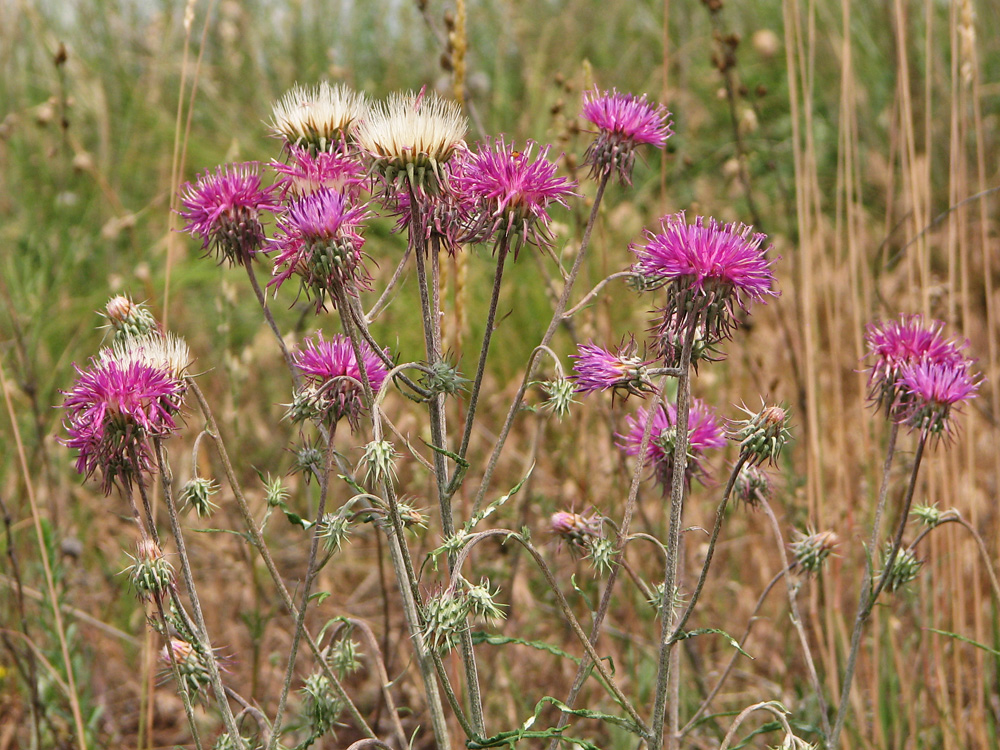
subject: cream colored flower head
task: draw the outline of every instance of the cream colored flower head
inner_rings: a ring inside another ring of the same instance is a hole
[[[363,120],[359,122],[355,134],[358,144],[374,158],[376,170],[382,172],[390,183],[405,174],[415,188],[425,186],[434,191],[444,179],[441,166],[450,159],[456,150],[465,147],[464,140],[468,125],[459,105],[454,101],[443,99],[434,93],[394,93],[387,101],[374,103]]]
[[[126,368],[135,362],[167,372],[173,378],[182,379],[192,360],[188,346],[184,339],[169,332],[164,335],[153,333],[116,340],[111,347],[102,349],[99,355],[102,362],[115,361],[121,368]]]
[[[347,137],[356,121],[364,114],[367,108],[365,97],[342,84],[333,85],[323,82],[311,87],[296,85],[276,102],[273,109],[270,127],[275,134],[280,136],[290,145],[306,148],[314,152],[329,151],[342,139]]]

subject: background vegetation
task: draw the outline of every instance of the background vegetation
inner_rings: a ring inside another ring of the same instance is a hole
[[[795,415],[797,442],[784,454],[776,500],[784,527],[834,529],[843,543],[822,577],[801,583],[804,615],[828,695],[837,695],[887,428],[864,407],[863,329],[870,319],[923,311],[969,339],[985,380],[953,446],[930,455],[917,500],[959,510],[985,537],[994,562],[998,554],[1000,275],[997,223],[1000,206],[1000,15],[992,2],[800,0],[767,3],[468,0],[470,140],[496,133],[554,143],[571,173],[589,142],[577,119],[580,92],[592,83],[650,95],[671,107],[675,133],[664,154],[647,152],[633,189],[613,188],[598,226],[590,282],[629,263],[628,243],[663,213],[679,210],[753,223],[775,242],[781,299],[756,312],[722,364],[703,368],[693,390],[735,418],[737,402],[786,401]],[[449,4],[404,2],[90,0],[78,3],[2,0],[0,7],[0,361],[8,417],[0,421],[0,497],[5,524],[0,543],[0,749],[29,745],[28,704],[37,696],[52,746],[71,745],[72,722],[56,628],[64,628],[76,679],[75,693],[94,746],[153,748],[185,741],[184,715],[170,685],[158,686],[157,643],[121,573],[133,540],[126,509],[74,473],[70,452],[59,444],[61,394],[103,340],[96,311],[116,292],[143,299],[189,343],[247,485],[264,494],[254,468],[285,473],[294,429],[278,419],[290,397],[290,380],[241,273],[200,258],[169,212],[175,183],[230,159],[272,159],[279,144],[266,136],[271,103],[295,82],[342,81],[377,98],[397,89],[450,88],[446,42]],[[953,632],[997,650],[1000,624],[976,544],[958,524],[929,535],[918,582],[880,605],[864,644],[845,747],[904,748],[997,747],[1000,693],[995,655],[927,628]],[[521,420],[495,487],[511,487],[537,452],[536,473],[502,521],[535,530],[567,584],[575,573],[580,611],[600,591],[591,569],[543,535],[549,514],[556,509],[615,511],[628,480],[613,440],[624,411],[594,402],[560,425]],[[194,534],[194,556],[210,588],[209,628],[229,656],[230,678],[265,704],[276,696],[292,624],[239,539]],[[727,525],[697,624],[739,632],[781,561],[766,517],[739,509]],[[715,704],[721,712],[776,697],[808,724],[816,715],[797,645],[789,636],[787,604],[778,593],[765,603],[745,661]],[[549,316],[551,261],[525,253],[506,280],[483,424],[501,419],[524,361]],[[576,667],[551,655],[510,646],[485,651],[483,668],[493,682],[487,713],[512,728],[522,723],[541,695],[563,696]],[[404,632],[397,607],[379,594],[385,573],[371,532],[355,537],[339,568],[321,573],[329,618],[345,611],[371,621],[379,634]],[[499,544],[479,560],[510,605],[506,630],[573,649],[535,575]],[[626,684],[652,690],[652,613],[636,592],[620,598],[604,642]],[[645,311],[619,286],[558,341],[567,354],[573,337],[610,343],[645,327]],[[457,353],[482,333],[462,328],[461,309],[480,310],[488,293],[489,256],[473,256],[449,326]],[[308,539],[274,521],[268,528],[289,582],[302,575]],[[419,330],[397,304],[376,333],[412,360],[420,356]],[[709,684],[730,656],[727,645],[700,638],[689,651],[698,677]],[[366,246],[386,275],[402,248],[386,220]],[[279,324],[299,336],[316,323],[303,306],[278,304]],[[39,537],[47,548],[63,621],[47,605]],[[714,493],[700,493],[687,509],[690,522],[710,526]],[[717,747],[724,719],[701,726],[691,746]],[[663,520],[660,496],[650,483],[642,511],[653,528]],[[385,642],[391,675],[406,668],[406,643]],[[587,212],[586,199],[559,220],[568,239]],[[239,527],[223,490],[217,527]],[[420,705],[416,680],[401,681],[402,704]],[[358,678],[361,706],[377,704],[376,685]],[[294,501],[306,510],[313,491],[290,478]],[[418,490],[429,480],[411,465],[403,482]],[[15,668],[32,653],[37,665],[29,680]],[[688,541],[689,569],[700,561],[699,541]],[[420,431],[397,403],[400,426]],[[192,441],[199,427],[192,415],[184,440]]]

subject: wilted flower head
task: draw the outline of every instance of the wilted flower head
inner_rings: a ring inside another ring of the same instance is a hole
[[[76,469],[90,477],[99,467],[103,475],[103,491],[108,495],[115,483],[126,489],[143,474],[153,472],[152,451],[148,444],[148,439],[166,437],[176,429],[174,418],[179,409],[185,386],[182,380],[167,370],[138,359],[120,361],[105,351],[99,357],[91,359],[91,367],[85,370],[77,368],[78,378],[73,387],[63,393],[66,397],[62,407],[66,410],[64,425],[68,435],[63,444],[79,452]]]
[[[262,184],[259,165],[254,162],[219,166],[214,174],[208,171],[193,185],[189,182],[182,187],[181,197],[182,207],[179,213],[187,222],[184,230],[202,241],[203,250],[216,252],[220,263],[224,260],[237,265],[246,265],[263,246],[265,237],[260,215],[266,211],[274,212],[280,210],[273,185],[265,188]]]
[[[336,335],[327,342],[320,331],[314,340],[306,340],[293,355],[293,361],[303,375],[310,393],[321,416],[338,420],[343,417],[347,417],[352,426],[356,425],[357,418],[363,409],[362,386],[362,375],[357,363],[351,341],[344,336]],[[363,365],[373,392],[377,393],[389,373],[383,362],[366,343],[361,343]]]
[[[351,133],[353,125],[365,113],[367,105],[364,97],[342,84],[330,85],[326,81],[315,86],[309,87],[297,85],[290,90],[274,105],[271,126],[273,132],[284,139],[287,145],[308,149],[312,152],[335,150]]]
[[[548,209],[554,202],[567,207],[567,198],[573,194],[574,182],[556,175],[556,165],[548,159],[548,145],[534,156],[535,142],[528,141],[524,151],[519,151],[502,138],[488,141],[470,155],[461,174],[455,178],[459,190],[463,191],[477,204],[477,214],[469,228],[469,241],[485,242],[492,239],[497,243],[513,241],[515,258],[521,246],[529,242],[539,246],[550,244],[547,228],[550,221]]]
[[[969,372],[970,362],[963,359],[957,362],[933,362],[928,360],[902,365],[896,385],[897,401],[895,408],[895,419],[913,429],[923,430],[934,437],[946,437],[950,434],[952,409],[977,396],[979,382]]]
[[[962,351],[968,343],[946,338],[943,333],[944,324],[940,321],[927,322],[919,314],[901,315],[898,320],[875,322],[868,324],[865,337],[872,363],[869,369],[868,389],[870,401],[891,416],[899,401],[898,383],[905,367],[923,362],[933,365],[961,365],[967,361]]]
[[[633,270],[643,276],[649,284],[666,287],[667,300],[663,310],[660,328],[663,334],[684,335],[696,324],[709,345],[728,336],[735,323],[736,306],[747,312],[752,302],[764,302],[766,297],[778,295],[772,288],[774,278],[770,267],[773,261],[767,259],[767,250],[761,247],[766,237],[744,224],[721,224],[711,218],[696,217],[694,224],[688,224],[683,212],[663,217],[659,234],[647,230],[645,245],[631,247],[637,258]]]
[[[149,334],[158,331],[157,324],[154,317],[145,304],[133,302],[128,296],[118,295],[108,301],[103,314],[107,319],[114,332],[115,340]]]
[[[283,199],[295,199],[326,189],[343,193],[354,203],[360,198],[360,187],[365,177],[365,169],[355,157],[342,151],[322,151],[314,153],[307,149],[291,146],[288,150],[287,162],[273,161],[269,164],[279,176],[276,185],[280,191]]]
[[[294,274],[300,275],[305,293],[315,299],[318,311],[323,308],[327,299],[331,299],[335,307],[339,290],[356,296],[358,288],[367,289],[371,278],[363,262],[361,224],[368,214],[363,206],[352,206],[343,193],[324,188],[294,201],[279,221],[279,234],[273,241],[279,252],[275,259],[274,277],[269,284],[277,288]]]
[[[612,389],[617,393],[624,392],[626,397],[633,394],[643,396],[656,390],[648,377],[646,369],[649,362],[636,356],[635,340],[633,339],[619,347],[615,354],[592,343],[578,345],[578,355],[570,355],[577,360],[573,365],[574,373],[571,377],[576,383],[576,392],[587,393]]]
[[[194,644],[178,638],[171,638],[168,644],[163,647],[160,652],[160,659],[166,666],[171,675],[174,663],[187,692],[192,695],[197,695],[210,681],[210,676],[205,657],[198,651]]]
[[[448,185],[448,177],[442,168],[459,148],[463,148],[468,123],[457,103],[423,91],[419,93],[392,94],[386,102],[377,102],[371,106],[366,116],[359,124],[356,134],[357,142],[374,160],[374,169],[385,177],[387,189],[400,183],[404,187],[408,184],[414,191],[436,193],[440,187]]]
[[[685,482],[689,487],[692,479],[697,478],[701,481],[707,476],[706,461],[708,450],[725,447],[725,432],[714,410],[700,399],[694,398],[691,402],[688,425],[688,460],[685,475]],[[676,434],[676,406],[671,404],[666,407],[660,406],[655,408],[649,442],[646,450],[645,461],[652,466],[655,479],[668,489],[671,485]],[[635,417],[627,417],[628,433],[616,435],[620,441],[617,445],[628,455],[638,455],[645,429],[648,411],[640,408]]]
[[[670,114],[662,105],[648,103],[646,96],[638,97],[628,93],[620,93],[613,89],[610,93],[595,89],[584,93],[582,116],[598,127],[597,137],[585,154],[585,163],[591,165],[591,176],[597,179],[615,169],[622,184],[630,184],[635,157],[634,148],[645,143],[660,149],[672,134]]]

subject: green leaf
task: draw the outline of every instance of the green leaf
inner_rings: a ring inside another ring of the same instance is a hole
[[[987,652],[994,656],[1000,657],[1000,652],[988,646],[956,633],[941,630],[933,628],[925,628],[934,633],[950,637],[969,644]]]
[[[332,595],[330,592],[322,591],[317,591],[310,594],[308,601],[315,601],[320,604],[327,598]]]
[[[723,636],[729,641],[730,645],[743,655],[752,660],[755,659],[739,645],[739,642],[723,630],[715,628],[702,628],[691,631],[683,632],[676,635],[671,642],[675,642],[702,635],[713,634],[718,634]]]
[[[572,655],[553,645],[540,641],[531,641],[519,638],[503,636],[482,632],[473,632],[471,636],[474,645],[484,644],[498,646],[514,644],[524,646],[549,653],[553,655],[568,659],[577,664],[581,662],[580,658]]]

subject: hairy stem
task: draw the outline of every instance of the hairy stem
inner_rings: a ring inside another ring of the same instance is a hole
[[[279,739],[285,706],[293,677],[298,648],[305,626],[305,620],[311,591],[318,569],[316,564],[323,519],[325,512],[329,486],[329,477],[334,465],[335,425],[333,425],[326,448],[324,470],[320,477],[320,495],[315,519],[301,602],[297,616],[288,658],[288,663],[268,746],[269,750],[276,748]]]
[[[828,739],[827,746],[829,750],[834,750],[838,745],[840,735],[843,729],[863,630],[874,606],[890,575],[897,555],[902,543],[902,538],[909,513],[927,438],[927,431],[922,431],[919,438],[910,479],[895,535],[878,581],[869,594],[868,587],[863,586],[852,636],[839,704],[832,731]],[[875,545],[868,553],[872,556],[878,554],[878,549]],[[887,455],[885,465],[887,469],[891,466],[891,457]],[[883,479],[883,483],[888,483],[887,474]]]

